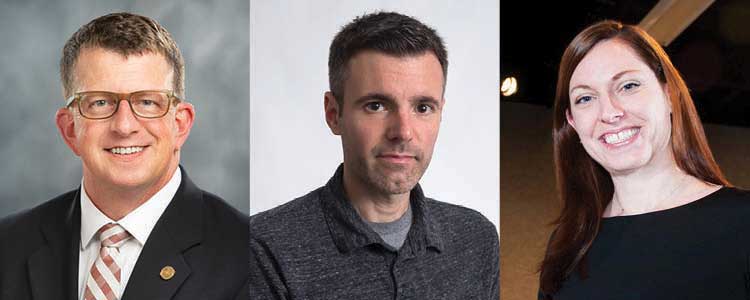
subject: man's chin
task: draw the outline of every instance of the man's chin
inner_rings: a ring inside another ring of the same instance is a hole
[[[364,172],[359,172],[358,176],[364,184],[369,185],[371,192],[375,192],[384,195],[393,195],[404,194],[410,192],[418,182],[421,177],[421,172],[419,172],[419,168],[415,166],[409,167],[402,166],[393,168],[384,164],[374,164],[365,169],[361,170]]]
[[[376,184],[381,191],[382,192],[393,195],[407,193],[411,191],[417,183],[417,180],[408,176],[383,176],[380,180],[376,180]]]
[[[400,185],[398,186],[392,186],[388,188],[388,189],[384,191],[388,193],[386,194],[395,195],[399,195],[409,193],[413,187],[413,185]]]
[[[131,176],[124,178],[110,178],[109,182],[111,186],[116,187],[122,189],[142,189],[149,186],[154,181],[147,178]]]
[[[137,189],[147,187],[155,181],[153,173],[139,168],[128,168],[112,166],[97,176],[95,174],[93,178],[90,179],[97,184],[106,185],[114,188],[123,189]]]

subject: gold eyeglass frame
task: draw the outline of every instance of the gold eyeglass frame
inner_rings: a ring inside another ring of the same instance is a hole
[[[155,119],[163,117],[170,112],[173,102],[175,105],[183,101],[171,90],[142,90],[129,93],[117,93],[106,91],[90,91],[78,92],[69,97],[66,101],[65,107],[69,108],[73,103],[77,103],[79,114],[85,118],[95,120],[100,120],[109,118],[116,114],[119,109],[119,103],[124,100],[127,101],[132,113],[140,118]],[[150,117],[141,115],[135,111],[132,105],[131,98],[133,94],[143,93],[146,92],[150,92],[165,93],[169,100],[168,107],[162,115]],[[116,95],[118,100],[114,111],[109,115],[105,117],[94,118],[86,116],[82,111],[80,104],[83,95],[90,94],[92,93],[101,93],[113,95]]]

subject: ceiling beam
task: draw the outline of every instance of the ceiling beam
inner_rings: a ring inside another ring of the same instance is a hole
[[[645,30],[663,46],[667,46],[680,34],[712,4],[715,0],[660,0],[642,20],[638,26]]]

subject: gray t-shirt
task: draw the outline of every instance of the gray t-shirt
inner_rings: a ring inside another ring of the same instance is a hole
[[[397,220],[390,222],[381,223],[365,221],[383,240],[386,244],[396,250],[400,249],[404,242],[411,226],[412,222],[412,214],[410,206],[409,206],[404,214]]]

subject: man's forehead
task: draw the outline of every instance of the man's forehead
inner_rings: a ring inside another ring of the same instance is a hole
[[[173,70],[166,59],[162,54],[154,52],[135,53],[126,55],[117,51],[99,47],[88,47],[81,50],[72,73],[74,83],[77,89],[94,90],[104,90],[122,92],[132,92],[125,90],[117,90],[120,82],[128,83],[128,86],[144,85],[141,89],[166,89],[171,88],[173,77]]]
[[[127,62],[134,58],[148,57],[152,57],[156,60],[161,59],[165,64],[169,64],[169,62],[165,56],[160,52],[147,49],[139,51],[124,51],[117,49],[113,49],[97,46],[88,46],[81,48],[76,60],[76,67],[80,61],[85,58],[89,58],[93,56],[100,60],[115,63],[120,63]]]
[[[427,50],[419,53],[400,55],[392,54],[381,51],[367,49],[369,50],[363,50],[358,52],[349,59],[348,66],[350,69],[355,66],[364,64],[377,65],[410,65],[423,64],[425,60],[430,61],[430,64],[436,65],[442,73],[442,68],[436,55],[431,51]]]
[[[363,51],[354,56],[349,62],[349,72],[345,85],[346,93],[353,92],[352,96],[357,93],[369,93],[373,92],[388,93],[398,92],[426,94],[437,99],[441,98],[444,84],[442,69],[436,56],[429,51],[414,55],[398,56],[375,51]]]

